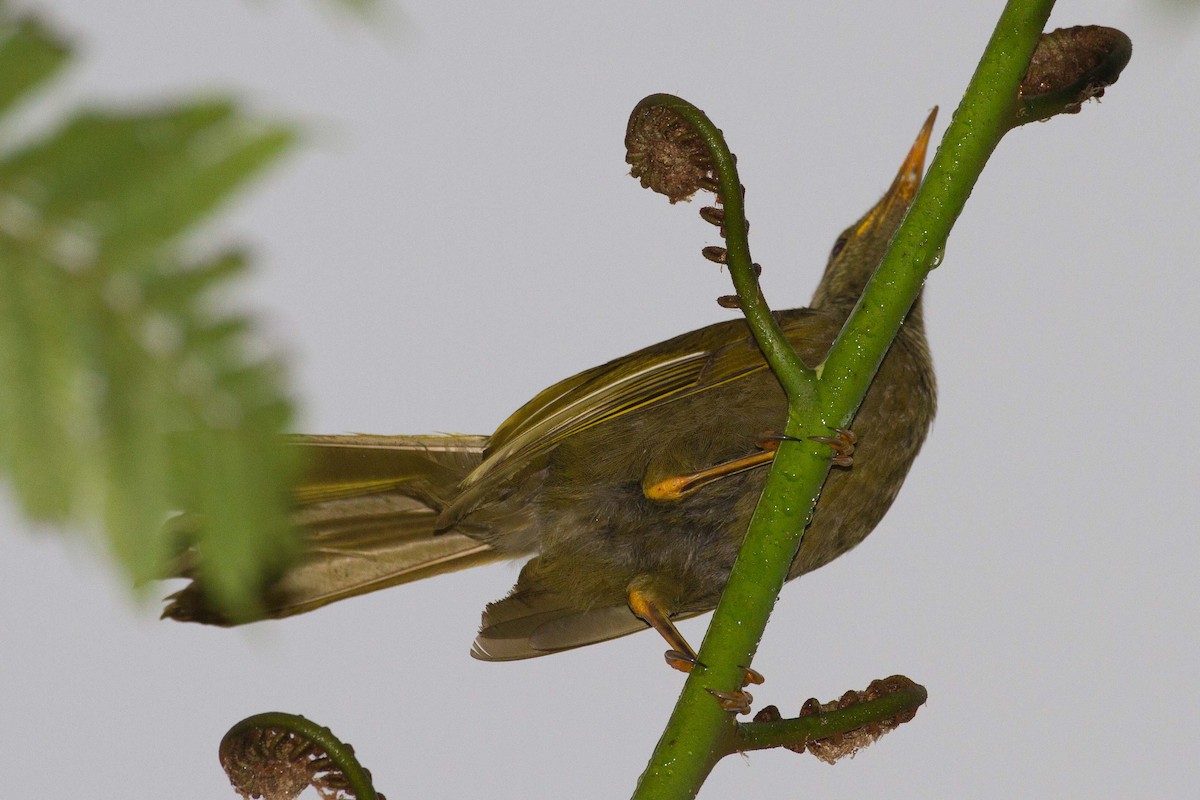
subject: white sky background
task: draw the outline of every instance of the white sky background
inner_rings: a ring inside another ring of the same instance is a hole
[[[243,296],[262,311],[271,337],[290,351],[305,432],[489,432],[536,391],[576,371],[731,314],[713,302],[730,284],[698,251],[718,239],[691,204],[673,207],[627,178],[621,141],[628,112],[643,95],[665,90],[695,101],[719,123],[738,156],[767,297],[779,309],[806,302],[835,235],[881,195],[930,107],[942,105],[939,138],[991,30],[1002,3],[743,3],[695,2],[500,3],[408,0],[382,31],[305,2],[27,0],[19,5],[49,10],[81,52],[55,100],[126,103],[193,90],[233,91],[260,112],[301,122],[305,144],[209,227],[206,239],[252,243],[259,265]],[[994,156],[928,284],[926,317],[941,388],[939,420],[894,509],[862,548],[786,588],[754,664],[768,679],[754,696],[793,714],[809,695],[826,700],[898,671],[929,687],[930,701],[913,723],[835,768],[782,751],[724,760],[701,798],[1181,797],[1200,782],[1196,748],[1198,583],[1197,322],[1199,17],[1149,2],[1060,2],[1050,27],[1090,23],[1118,26],[1134,39],[1134,60],[1100,106],[1011,133]],[[220,735],[239,718],[268,709],[304,713],[350,741],[389,798],[628,797],[683,683],[662,661],[663,642],[649,633],[534,661],[490,665],[467,657],[483,605],[508,591],[517,567],[497,566],[358,598],[300,618],[230,631],[158,622],[157,593],[138,603],[88,544],[34,531],[0,506],[5,555],[0,565],[0,771],[5,797],[234,798],[215,757]],[[682,626],[698,644],[708,617]]]

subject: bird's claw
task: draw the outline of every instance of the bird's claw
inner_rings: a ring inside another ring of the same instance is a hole
[[[785,440],[795,440],[794,438],[774,430],[768,430],[759,436],[755,443],[756,447],[763,451],[773,452],[778,450],[780,443]]]
[[[764,683],[765,679],[763,675],[757,671],[749,667],[742,667],[744,672],[743,687],[753,684],[756,685],[760,685]]]
[[[715,698],[723,710],[740,714],[746,714],[750,712],[753,699],[752,695],[746,691],[726,692],[718,691],[710,688],[706,690]]]
[[[685,673],[690,673],[695,666],[699,663],[695,657],[676,649],[666,650],[664,656],[667,664],[672,668]]]
[[[835,436],[828,437],[822,436],[809,436],[809,440],[828,445],[833,451],[831,461],[834,465],[848,468],[852,466],[857,438],[852,430],[843,428],[837,428]]]
[[[672,668],[685,673],[690,673],[696,665],[704,666],[693,656],[679,650],[671,649],[664,653],[666,663]],[[764,683],[765,679],[762,674],[750,667],[742,667],[743,673],[742,687],[750,685],[760,685]]]

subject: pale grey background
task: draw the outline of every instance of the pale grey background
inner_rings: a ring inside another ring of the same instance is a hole
[[[253,242],[260,264],[244,295],[263,312],[271,339],[289,350],[306,432],[484,432],[550,382],[633,349],[728,316],[712,299],[729,291],[727,277],[697,254],[715,236],[689,206],[671,207],[626,177],[621,140],[629,108],[649,92],[673,91],[703,106],[723,128],[739,157],[766,293],[777,307],[804,304],[835,234],[879,197],[932,104],[949,118],[1002,4],[694,2],[496,3],[409,0],[377,30],[305,2],[27,0],[19,5],[48,10],[81,46],[59,98],[123,103],[195,89],[234,90],[257,110],[302,122],[306,144],[210,227],[205,240]],[[1149,2],[1060,2],[1051,26],[1101,22],[1124,29],[1135,42],[1133,62],[1100,106],[1010,135],[980,182],[927,292],[927,318],[941,386],[941,416],[894,510],[863,548],[786,589],[754,665],[769,678],[755,696],[794,712],[810,694],[826,699],[899,671],[929,686],[931,700],[912,725],[836,768],[783,751],[725,760],[701,797],[1076,798],[1185,797],[1200,780],[1196,751],[1197,663],[1197,345],[1197,18],[1172,3]],[[682,677],[662,666],[660,639],[646,634],[537,661],[487,665],[466,656],[483,604],[506,593],[516,566],[499,566],[357,599],[293,620],[233,632],[157,622],[157,593],[139,605],[86,543],[33,532],[4,505],[0,593],[0,779],[5,797],[232,798],[215,758],[218,738],[238,718],[267,709],[301,711],[351,740],[389,798],[627,797],[672,705]],[[698,641],[707,618],[683,626]]]

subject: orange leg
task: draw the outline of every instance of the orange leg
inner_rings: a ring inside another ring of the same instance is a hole
[[[667,664],[677,670],[688,673],[699,663],[695,652],[671,621],[668,615],[650,594],[639,588],[630,587],[627,597],[629,606],[633,613],[648,623],[661,635],[671,648],[664,654]],[[753,697],[749,693],[742,691],[727,693],[709,689],[710,693],[714,695],[723,709],[748,714]],[[763,675],[748,667],[743,667],[745,673],[743,686],[763,683]]]
[[[661,502],[672,502],[680,500],[708,484],[725,477],[771,463],[778,447],[778,436],[767,434],[757,444],[763,451],[724,462],[709,468],[685,475],[668,478],[644,487],[644,496],[648,499]]]

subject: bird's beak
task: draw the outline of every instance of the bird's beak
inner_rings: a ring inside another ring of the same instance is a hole
[[[926,152],[938,110],[935,106],[924,124],[917,138],[904,160],[892,184],[880,201],[865,216],[856,231],[856,236],[863,236],[882,221],[891,217],[894,212],[898,211],[902,213],[908,207],[916,193],[922,177]]]

